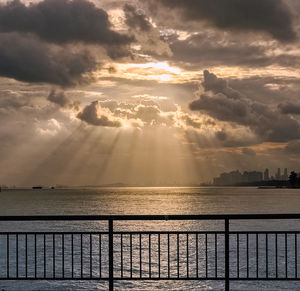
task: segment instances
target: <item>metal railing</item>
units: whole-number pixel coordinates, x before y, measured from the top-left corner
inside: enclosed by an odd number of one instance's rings
[[[115,280],[225,280],[225,290],[229,290],[229,284],[231,280],[300,280],[298,273],[299,256],[298,251],[298,238],[300,231],[230,231],[230,222],[240,220],[283,220],[300,219],[300,214],[259,214],[255,215],[138,215],[122,216],[118,215],[102,216],[0,216],[0,222],[19,221],[107,221],[107,231],[74,232],[60,231],[43,232],[9,231],[0,232],[0,280],[105,280],[109,282],[109,290],[113,290]],[[142,231],[114,230],[114,223],[121,221],[218,221],[223,225],[222,230],[214,231],[191,230],[185,231]]]

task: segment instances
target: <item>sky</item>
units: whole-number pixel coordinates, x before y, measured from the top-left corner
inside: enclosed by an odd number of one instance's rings
[[[279,167],[300,172],[300,1],[296,0],[112,0],[16,0],[12,1],[0,0],[0,184],[23,186],[38,185],[96,185],[118,183],[153,186],[197,184],[210,181],[222,172],[236,170],[262,170],[269,168],[272,175]]]

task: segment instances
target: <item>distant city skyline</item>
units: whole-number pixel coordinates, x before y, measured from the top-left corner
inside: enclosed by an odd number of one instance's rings
[[[289,176],[288,169],[284,167],[283,174],[281,174],[281,168],[277,168],[277,170],[274,175],[269,174],[272,173],[267,167],[263,172],[259,171],[242,171],[238,170],[227,172],[222,173],[218,176],[220,177],[215,177],[213,180],[213,185],[230,185],[246,183],[250,183],[264,181],[287,181],[289,180]],[[291,172],[293,171],[295,170],[291,170]]]

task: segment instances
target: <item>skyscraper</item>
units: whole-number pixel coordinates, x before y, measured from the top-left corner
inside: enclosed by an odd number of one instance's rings
[[[284,170],[284,173],[282,177],[282,180],[288,180],[288,172],[286,167]]]
[[[267,167],[264,172],[264,180],[267,181],[269,180],[269,170]]]
[[[276,181],[277,180],[281,180],[281,170],[279,167],[275,176]]]

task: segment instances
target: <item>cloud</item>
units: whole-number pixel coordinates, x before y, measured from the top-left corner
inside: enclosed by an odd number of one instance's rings
[[[258,67],[265,66],[275,61],[272,57],[266,55],[266,48],[261,45],[250,43],[244,41],[232,39],[217,32],[198,32],[182,40],[178,38],[177,34],[175,39],[171,41],[170,46],[173,53],[173,60],[181,63],[181,66],[188,68],[197,68],[202,65],[206,66],[210,66],[214,65],[218,66],[222,65],[235,66],[254,66]]]
[[[242,97],[242,94],[228,86],[227,81],[221,78],[218,78],[215,74],[211,73],[207,70],[206,69],[203,73],[204,77],[204,81],[203,81],[202,85],[205,91],[211,91],[216,94],[217,93],[221,93],[227,96],[228,98],[233,99],[238,99]]]
[[[29,100],[23,96],[19,94],[19,93],[12,90],[1,90],[0,93],[0,112],[4,112],[8,109],[17,110],[25,106],[29,106]]]
[[[295,155],[300,155],[300,138],[299,140],[295,140],[290,142],[286,145],[285,150],[284,148],[285,153]]]
[[[98,101],[94,101],[89,105],[86,106],[82,111],[78,113],[77,117],[81,120],[84,121],[89,124],[97,126],[112,127],[120,127],[121,125],[120,121],[116,120],[111,120],[108,115],[103,115],[99,116],[98,113]]]
[[[106,103],[102,102],[100,103],[102,107],[106,107],[107,108],[112,109],[112,113],[117,117],[123,119],[124,121],[129,120],[133,121],[135,120],[139,125],[143,124],[143,126],[173,126],[175,122],[174,121],[174,116],[175,112],[165,112],[161,109],[159,105],[153,101],[147,101],[138,103],[134,103],[120,102],[116,105],[114,103],[106,101]]]
[[[216,128],[212,127],[208,129],[203,127],[202,130],[198,130],[191,128],[187,128],[185,131],[186,142],[192,145],[196,145],[194,150],[195,152],[199,151],[199,148],[204,149],[210,150],[218,148],[227,148],[246,147],[252,145],[256,145],[260,142],[258,138],[249,130],[247,128],[226,126],[228,127],[219,130],[216,126]]]
[[[231,35],[214,30],[203,30],[205,31],[191,33],[187,38],[181,39],[176,30],[170,37],[170,47],[173,53],[172,60],[179,63],[181,67],[188,69],[198,69],[199,67],[225,66],[235,66],[260,68],[272,65],[278,65],[289,68],[299,68],[300,59],[298,55],[293,53],[291,47],[283,46],[274,42],[256,41],[243,35]]]
[[[62,126],[56,119],[52,118],[47,121],[48,122],[43,122],[37,121],[36,124],[36,130],[39,135],[46,136],[54,136],[58,134],[62,127]]]
[[[221,131],[217,131],[215,132],[215,136],[217,140],[216,144],[220,147],[234,148],[235,147],[243,147],[258,144],[260,141],[249,129],[240,127],[234,127],[226,126],[228,127],[222,129]]]
[[[102,100],[98,101],[100,106],[103,108],[107,108],[108,109],[112,112],[116,111],[115,110],[119,105],[117,101],[115,100]]]
[[[72,86],[90,81],[91,76],[90,73],[95,70],[98,66],[97,62],[93,56],[86,50],[77,51],[71,48],[67,49],[57,46],[45,44],[32,37],[26,37],[16,33],[6,33],[0,35],[0,76],[12,78],[21,81],[27,82],[48,83],[63,86]]]
[[[242,152],[244,155],[252,156],[256,156],[256,152],[253,150],[249,148],[244,148],[243,147]]]
[[[182,0],[158,0],[162,5],[170,9],[174,9],[178,10],[184,21],[203,21],[210,25],[222,30],[259,31],[268,33],[274,38],[280,41],[292,41],[296,39],[296,34],[293,28],[293,23],[292,15],[287,5],[281,0],[266,0],[262,1],[258,0],[229,0],[225,1],[213,0],[208,1],[204,0],[192,0],[188,1]]]
[[[63,91],[57,92],[54,90],[52,90],[48,96],[48,98],[47,98],[49,101],[54,103],[62,107],[63,107],[67,106],[70,102],[70,101],[67,97]]]
[[[287,103],[280,103],[278,106],[278,108],[282,114],[289,114],[296,115],[300,115],[300,105],[296,104],[293,104],[289,102],[285,102]]]
[[[0,76],[12,78],[21,81],[31,83],[47,83],[66,87],[89,83],[93,80],[92,73],[98,69],[100,64],[108,56],[113,59],[120,58],[130,55],[129,45],[134,41],[134,37],[126,34],[121,34],[113,30],[108,15],[104,10],[97,7],[91,2],[87,0],[46,0],[26,5],[19,0],[16,0],[0,4]]]
[[[131,98],[127,100],[120,101],[109,99],[96,101],[87,106],[89,111],[88,116],[95,115],[95,111],[100,112],[109,117],[109,119],[119,121],[121,126],[132,127],[149,128],[160,127],[179,128],[184,130],[193,128],[197,130],[204,129],[208,127],[216,126],[215,125],[211,118],[197,116],[197,115],[185,112],[176,104],[167,99],[153,99],[148,97],[150,96],[146,94],[142,94],[137,98]],[[84,118],[81,113],[77,116],[81,119],[86,121],[91,124],[98,123],[96,122],[90,121],[96,118]],[[174,106],[166,106],[165,102],[171,103]]]
[[[200,94],[199,99],[198,99],[189,104],[191,110],[203,112],[221,121],[233,123],[248,127],[259,137],[265,141],[278,142],[285,142],[291,140],[300,138],[300,123],[296,120],[287,115],[283,115],[278,111],[263,103],[256,101],[250,99],[239,92],[233,89],[222,79],[217,78],[215,75],[205,71],[203,84],[205,91],[209,91],[208,94]]]
[[[166,56],[170,57],[172,54],[168,43],[161,38],[160,32],[158,28],[154,27],[148,18],[143,12],[144,11],[139,10],[134,6],[129,4],[125,4],[124,7],[125,19],[125,23],[132,33],[133,33],[136,40],[137,44],[135,55],[136,57],[140,57],[142,53],[143,55],[160,56]]]
[[[201,110],[208,112],[212,116],[217,119],[223,121],[228,121],[240,123],[245,120],[245,123],[249,113],[249,108],[247,103],[243,101],[229,98],[222,93],[218,93],[217,95],[211,96],[204,94],[202,94],[198,100],[193,101],[190,105],[190,109],[194,111]]]
[[[151,24],[148,20],[145,15],[140,12],[140,14],[135,8],[135,7],[129,4],[125,4],[124,9],[125,15],[126,17],[125,22],[129,28],[130,27],[132,29],[137,29],[144,32],[148,32],[152,29],[152,25]]]
[[[104,10],[96,7],[92,2],[85,0],[46,0],[36,3],[32,3],[26,6],[19,0],[16,0],[0,5],[0,31],[5,32],[16,32],[31,33],[36,35],[42,39],[53,43],[80,42],[105,45],[115,45],[119,46],[124,44],[128,44],[134,40],[130,36],[121,34],[111,29],[111,24],[109,20],[108,15]]]

